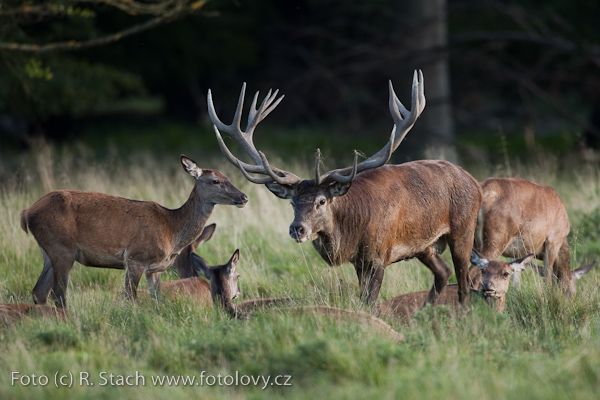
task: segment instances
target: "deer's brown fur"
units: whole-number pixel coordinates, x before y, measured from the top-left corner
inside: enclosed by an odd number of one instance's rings
[[[477,250],[487,258],[491,260],[502,256],[516,259],[533,252],[538,259],[543,260],[546,271],[545,275],[550,286],[553,275],[557,278],[559,286],[568,297],[576,293],[575,282],[572,278],[569,249],[567,237],[570,230],[570,225],[566,208],[554,189],[520,178],[489,178],[481,182],[483,200],[478,218],[475,240]],[[518,285],[520,273],[515,273],[515,277]]]
[[[8,303],[4,304],[0,304],[0,325],[9,326],[24,318],[37,317],[43,317],[67,319],[73,317],[73,313],[67,310],[44,305],[40,305],[20,303]]]
[[[171,266],[180,252],[199,237],[216,204],[228,204],[243,207],[248,201],[247,196],[234,187],[226,176],[216,170],[199,168],[193,160],[182,155],[181,161],[185,171],[197,180],[187,201],[179,209],[171,210],[149,201],[136,201],[100,193],[79,191],[61,190],[50,192],[21,213],[21,225],[24,231],[32,233],[39,245],[44,259],[44,268],[32,295],[36,304],[45,304],[50,290],[57,306],[66,307],[66,292],[70,271],[75,261],[90,267],[125,269],[126,274],[124,295],[131,299],[136,297],[138,284],[142,274],[146,275],[153,296],[157,296],[160,283],[160,273]]]

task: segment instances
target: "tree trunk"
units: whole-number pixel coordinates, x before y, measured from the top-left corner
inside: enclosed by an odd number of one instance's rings
[[[415,67],[423,70],[425,81],[425,93],[427,104],[424,112],[418,124],[418,140],[423,145],[422,154],[428,158],[443,158],[452,162],[457,162],[452,107],[447,42],[447,0],[411,0],[410,10],[416,22],[414,37],[416,41],[415,46],[419,54],[416,58]]]

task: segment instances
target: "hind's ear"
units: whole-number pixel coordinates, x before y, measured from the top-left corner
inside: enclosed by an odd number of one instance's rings
[[[489,263],[489,261],[475,249],[472,249],[470,258],[470,262],[474,265],[482,269]]]
[[[225,275],[229,275],[236,272],[236,269],[239,262],[239,249],[236,249],[236,250],[229,261],[228,262],[225,267]]]
[[[181,157],[181,162],[185,171],[192,176],[197,179],[202,175],[202,170],[196,163],[196,162],[186,156],[182,154]]]
[[[535,255],[536,254],[532,253],[520,259],[516,260],[513,261],[509,263],[514,273],[515,272],[519,272],[525,270],[528,265],[534,259]]]
[[[212,274],[212,270],[208,264],[203,258],[192,252],[191,255],[191,260],[193,269],[199,273],[201,273],[210,281]]]
[[[194,252],[198,246],[202,243],[207,241],[210,240],[216,228],[216,224],[213,223],[205,227],[202,232],[200,236],[192,243],[192,248]]]
[[[587,274],[596,263],[596,261],[595,261],[590,264],[580,267],[572,271],[572,275],[573,279],[577,280],[580,279],[583,275]]]

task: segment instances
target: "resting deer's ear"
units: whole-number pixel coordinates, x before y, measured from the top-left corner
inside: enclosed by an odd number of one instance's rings
[[[519,272],[524,270],[530,262],[534,259],[535,255],[536,254],[532,253],[520,259],[516,260],[513,261],[509,263],[514,273],[515,272]]]
[[[486,258],[474,249],[472,249],[470,258],[470,262],[481,269],[485,268],[485,267],[489,262]]]
[[[215,225],[214,223],[209,225],[204,228],[201,234],[192,244],[192,250],[195,251],[198,246],[202,243],[207,241],[210,240],[216,228],[216,223]]]
[[[266,186],[273,194],[282,199],[291,199],[294,194],[294,186],[292,185],[273,183],[267,183]]]
[[[330,194],[331,197],[338,197],[342,196],[346,194],[350,188],[350,187],[352,183],[351,181],[347,183],[345,183],[335,182],[328,186],[328,190]]]
[[[235,273],[239,260],[239,249],[236,249],[236,250],[226,265],[224,271],[226,276],[228,276],[232,273]]]
[[[191,253],[191,260],[193,269],[199,273],[201,273],[210,281],[212,274],[212,270],[206,261],[195,253]]]
[[[181,157],[181,162],[185,171],[189,174],[197,179],[198,178],[202,175],[202,170],[193,160],[182,154]]]
[[[596,261],[595,261],[590,264],[580,267],[572,271],[572,275],[573,279],[577,280],[580,279],[583,275],[587,274],[596,263]]]

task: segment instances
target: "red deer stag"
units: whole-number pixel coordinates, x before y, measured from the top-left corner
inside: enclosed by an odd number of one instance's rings
[[[171,210],[149,201],[136,201],[100,193],[79,191],[61,190],[50,192],[21,213],[21,227],[26,233],[30,230],[40,247],[44,260],[43,272],[32,292],[35,304],[45,304],[50,290],[57,306],[66,308],[66,293],[70,271],[75,260],[86,266],[126,270],[124,295],[130,299],[136,299],[137,287],[142,274],[146,276],[152,296],[157,298],[160,287],[160,273],[172,265],[178,254],[200,236],[206,222],[217,204],[245,206],[249,198],[237,189],[226,176],[217,170],[200,168],[194,161],[182,155],[181,160],[184,170],[197,180],[188,199],[179,209]]]
[[[357,273],[362,299],[369,304],[377,299],[386,265],[415,257],[432,270],[435,280],[426,302],[434,302],[446,284],[452,272],[438,253],[449,244],[459,285],[461,303],[468,297],[467,274],[477,215],[481,202],[481,190],[476,180],[461,168],[446,161],[425,160],[384,166],[422,112],[425,102],[422,73],[415,71],[412,89],[412,108],[409,112],[398,99],[390,82],[389,108],[395,124],[388,142],[382,149],[368,159],[358,163],[358,152],[355,151],[353,166],[320,174],[320,151],[316,152],[315,179],[304,180],[291,173],[271,166],[264,154],[256,149],[253,143],[254,128],[279,104],[283,97],[276,98],[278,91],[269,92],[257,110],[258,91],[254,97],[245,133],[241,130],[240,125],[245,89],[243,85],[232,125],[226,125],[217,118],[210,89],[208,93],[208,109],[221,150],[230,162],[237,166],[248,180],[257,184],[265,184],[272,193],[283,199],[290,199],[295,215],[289,230],[290,236],[299,243],[310,239],[316,250],[328,264],[334,266],[349,262],[353,264]],[[231,153],[223,141],[219,129],[232,135],[250,157],[255,164],[242,162]],[[251,172],[267,176],[258,178],[251,176]]]
[[[535,253],[537,259],[543,260],[547,282],[550,286],[554,275],[557,279],[560,287],[567,296],[576,294],[575,283],[571,270],[569,246],[567,236],[570,230],[568,215],[563,203],[553,188],[518,178],[489,178],[481,182],[483,193],[483,201],[478,217],[475,241],[475,248],[488,259],[494,260],[501,256],[515,258],[522,257],[529,253]],[[519,285],[519,272],[513,276],[514,284]]]

